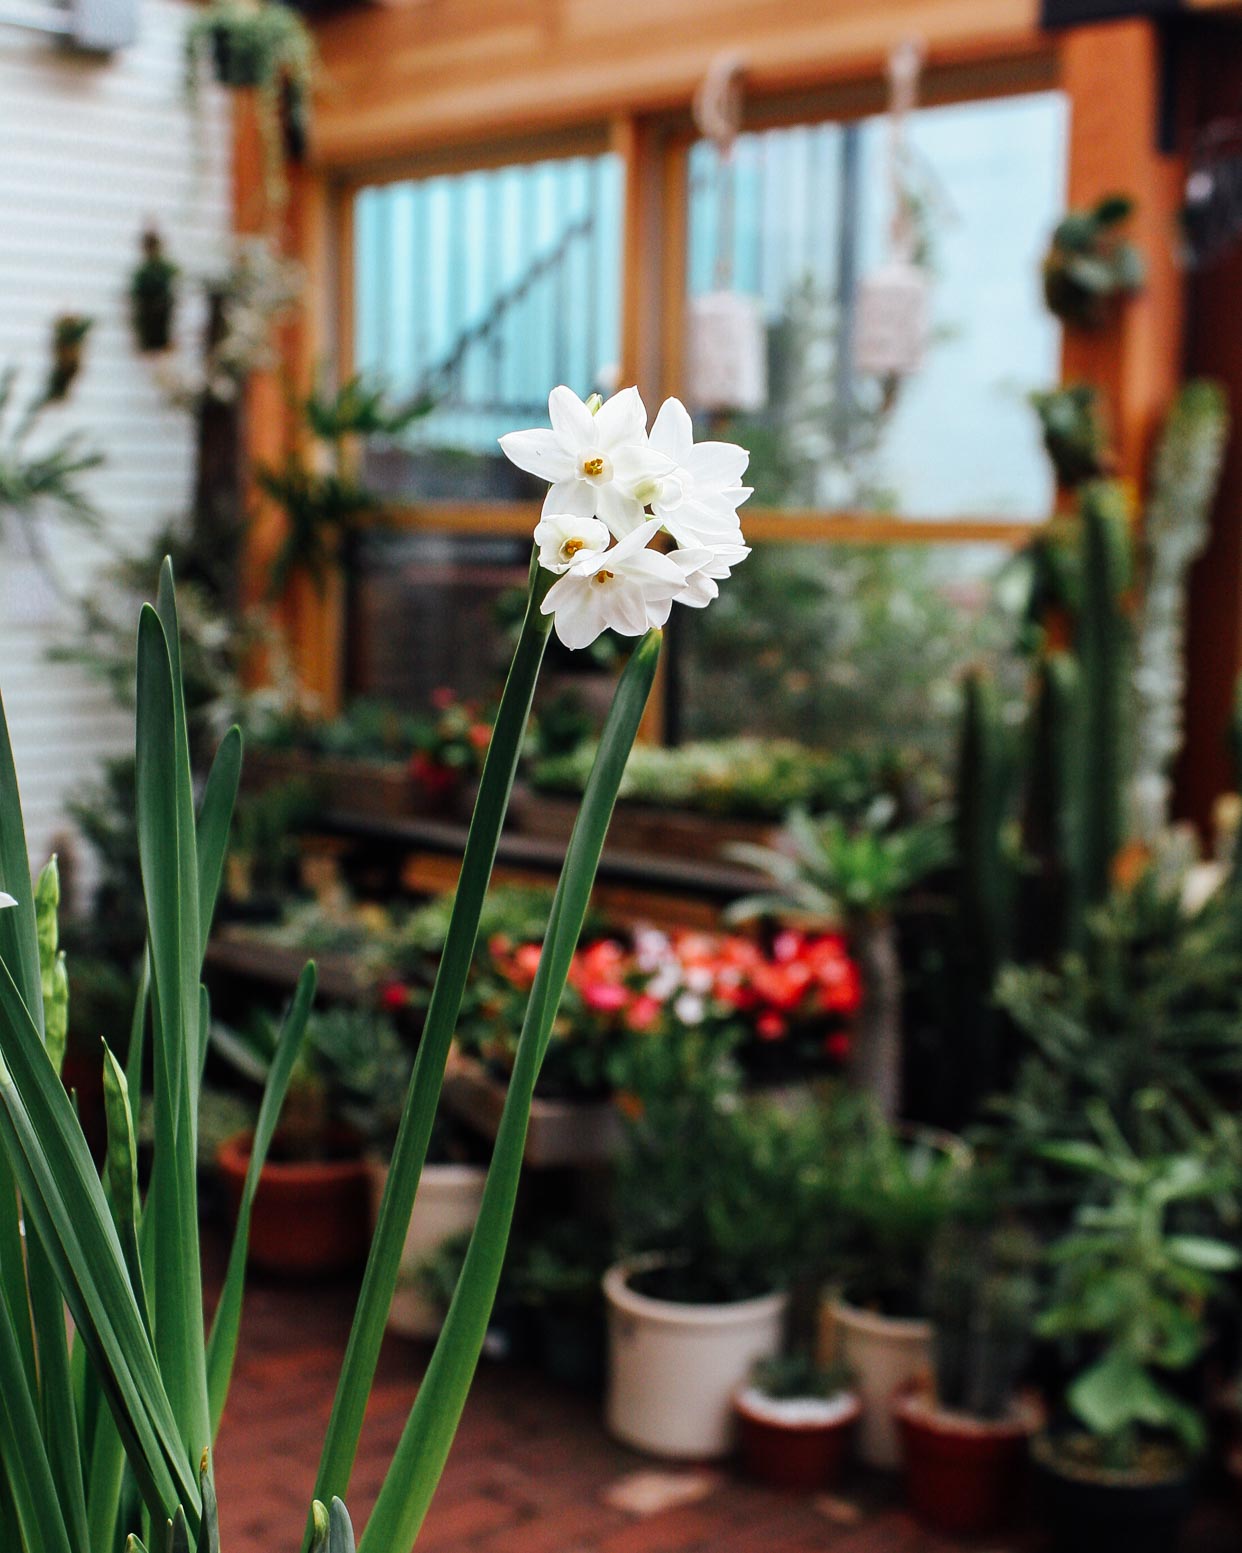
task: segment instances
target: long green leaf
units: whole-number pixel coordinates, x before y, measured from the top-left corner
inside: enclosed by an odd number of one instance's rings
[[[61,1512],[75,1547],[86,1548],[88,1537],[85,1486],[70,1368],[68,1342],[63,1299],[46,1249],[36,1234],[28,1234],[27,1263],[32,1312],[34,1311],[40,1383],[40,1418]]]
[[[154,1102],[154,1146],[150,1194],[154,1214],[153,1291],[156,1352],[187,1456],[194,1461],[210,1442],[197,1201],[195,1096],[197,1091],[202,1018],[199,982],[201,956],[195,818],[180,686],[175,677],[175,614],[166,567],[161,579],[161,615],[144,605],[139,624],[137,692],[137,813],[139,848],[147,910],[152,978]]]
[[[478,1218],[450,1309],[360,1545],[360,1553],[403,1553],[413,1546],[446,1462],[481,1352],[508,1244],[534,1089],[588,906],[615,801],[655,675],[661,638],[651,631],[635,651],[619,681],[562,870],[518,1046]]]
[[[72,1315],[101,1381],[146,1501],[158,1517],[182,1502],[198,1523],[197,1486],[179,1439],[179,1433],[128,1275],[101,1184],[69,1098],[54,1071],[6,964],[0,966],[0,1137],[37,1233],[46,1247]]]
[[[302,1045],[315,994],[316,974],[313,962],[304,968],[278,1040],[256,1126],[226,1274],[212,1325],[207,1350],[208,1390],[213,1437],[218,1429],[230,1385],[239,1334],[251,1218],[261,1172],[274,1134],[294,1067]]]
[[[62,1515],[58,1491],[40,1431],[39,1421],[8,1310],[0,1307],[0,1457],[4,1462],[24,1553],[75,1553]]]
[[[526,615],[493,730],[457,888],[445,947],[440,961],[388,1175],[318,1471],[314,1497],[324,1503],[347,1494],[366,1407],[400,1266],[405,1238],[439,1100],[444,1071],[477,938],[479,918],[491,875],[551,622],[539,609],[553,578],[532,562],[531,585]],[[308,1548],[313,1529],[309,1516],[303,1545]]]

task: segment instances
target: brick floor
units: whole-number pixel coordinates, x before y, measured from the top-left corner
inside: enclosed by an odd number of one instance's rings
[[[949,1553],[955,1545],[920,1531],[893,1499],[892,1485],[876,1480],[849,1485],[849,1498],[815,1503],[773,1494],[725,1473],[700,1501],[642,1517],[608,1506],[602,1495],[625,1476],[655,1465],[611,1442],[600,1427],[598,1401],[569,1394],[524,1368],[483,1363],[443,1482],[418,1544],[419,1553],[789,1553]],[[223,1545],[231,1553],[296,1553],[354,1298],[352,1286],[303,1288],[254,1280],[250,1286],[235,1380],[216,1455]],[[391,1339],[385,1346],[351,1496],[355,1524],[361,1528],[404,1422],[426,1357],[425,1348]],[[1208,1507],[1182,1553],[1238,1553],[1242,1532],[1229,1506]],[[1027,1553],[1038,1544],[1022,1537],[988,1543],[981,1553]]]

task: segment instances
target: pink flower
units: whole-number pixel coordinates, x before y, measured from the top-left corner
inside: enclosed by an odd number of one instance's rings
[[[625,1014],[625,1023],[630,1030],[641,1033],[650,1030],[660,1018],[661,1005],[657,999],[647,994],[641,994],[633,1000]]]
[[[587,1007],[597,1012],[609,1013],[617,1011],[624,1007],[628,1000],[628,993],[624,987],[614,982],[594,981],[588,983],[580,990],[583,1000]]]

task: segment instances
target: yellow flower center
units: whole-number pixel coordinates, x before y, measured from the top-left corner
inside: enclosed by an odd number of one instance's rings
[[[606,569],[602,569],[594,575],[593,581],[597,585],[602,585],[614,579],[614,573]]]
[[[580,538],[575,537],[566,540],[561,546],[561,554],[564,559],[569,560],[576,556],[585,547],[586,541]]]
[[[606,463],[602,457],[596,456],[583,461],[582,469],[585,476],[589,478],[596,478],[603,474]]]

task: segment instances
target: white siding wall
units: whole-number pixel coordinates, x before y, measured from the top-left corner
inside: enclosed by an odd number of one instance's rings
[[[137,44],[105,60],[74,56],[53,40],[0,25],[0,364],[21,363],[20,395],[28,398],[45,372],[52,319],[65,311],[93,316],[86,366],[68,403],[45,419],[47,435],[78,429],[107,459],[88,483],[110,542],[128,549],[186,510],[192,477],[192,427],[188,415],[172,407],[130,338],[126,294],[143,224],[155,220],[183,274],[178,332],[181,349],[192,350],[202,315],[191,299],[194,278],[218,271],[228,252],[229,176],[226,103],[210,90],[194,114],[183,99],[182,36],[195,7],[184,0],[141,0]],[[67,612],[54,604],[32,628],[0,615],[0,684],[12,733],[33,861],[40,864],[64,826],[64,795],[81,784],[104,753],[124,750],[132,739],[132,720],[113,706],[105,689],[75,669],[46,662],[47,647],[66,636]],[[55,532],[60,569],[73,589],[89,588],[99,561],[99,546],[74,532]],[[12,538],[0,538],[0,569],[14,554]],[[22,0],[33,15],[52,0]]]

